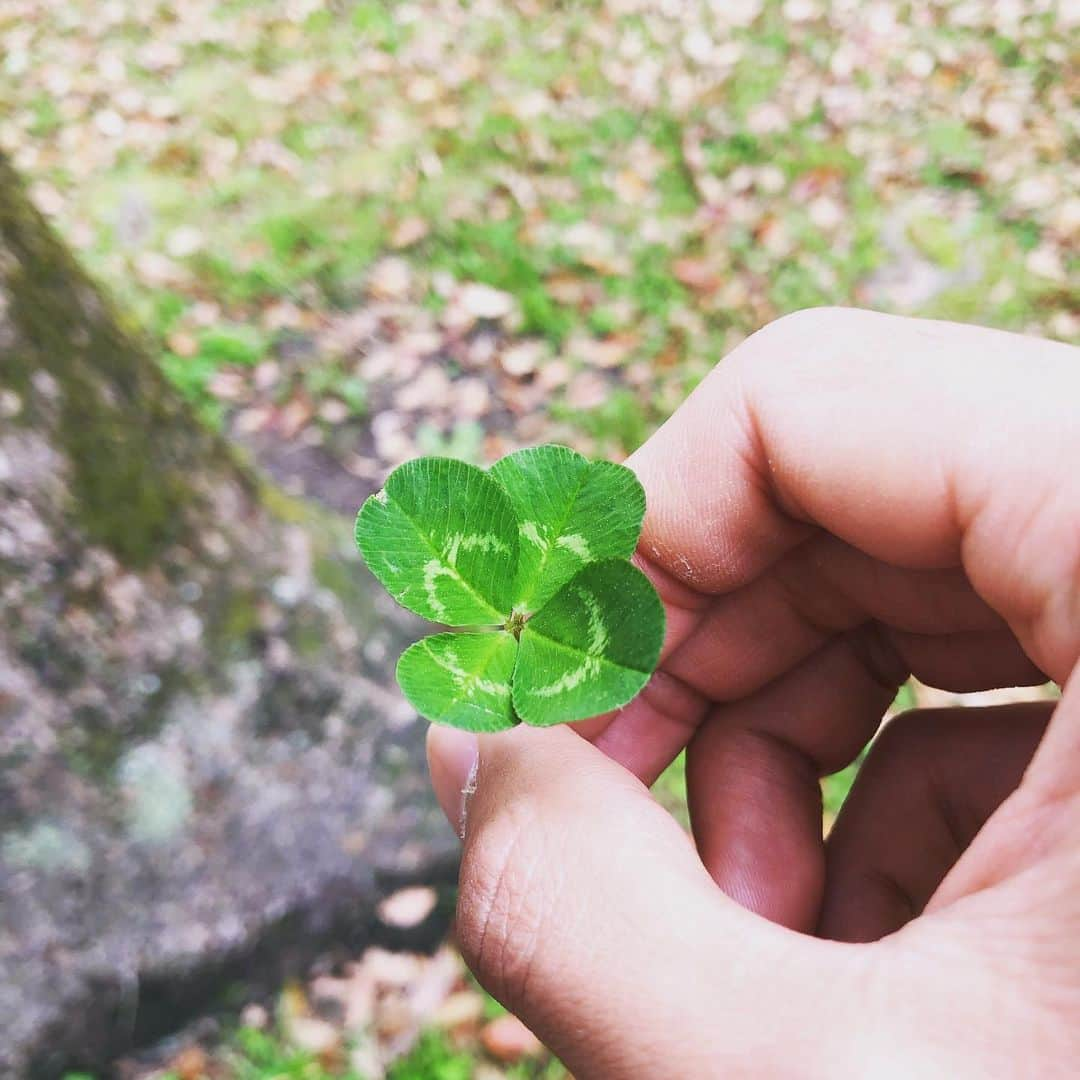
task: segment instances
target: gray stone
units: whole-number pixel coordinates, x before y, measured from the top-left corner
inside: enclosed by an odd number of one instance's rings
[[[424,728],[393,687],[392,662],[418,628],[391,605],[359,564],[345,519],[285,498],[242,465],[220,438],[200,427],[28,202],[0,156],[0,786],[0,1077],[58,1076],[67,1068],[101,1068],[114,1057],[176,1029],[238,983],[269,988],[334,949],[356,951],[368,942],[432,946],[445,929],[446,904],[404,938],[400,928],[380,926],[376,908],[385,895],[407,883],[451,880],[457,845],[429,793],[423,758]]]
[[[57,1075],[65,1068],[94,1067],[173,1029],[234,984],[268,987],[327,951],[393,939],[396,930],[379,926],[375,909],[384,896],[404,882],[450,882],[457,844],[430,796],[423,759],[424,725],[400,698],[392,681],[393,659],[417,628],[404,617],[375,609],[366,570],[337,550],[311,558],[284,606],[269,574],[262,585],[230,568],[231,612],[223,616],[220,572],[188,567],[188,575],[130,575],[99,549],[75,550],[9,481],[0,483],[0,530],[15,538],[0,559],[0,966],[0,1076]],[[445,905],[410,938],[431,943],[445,930]],[[354,589],[328,589],[315,578],[314,569],[354,582]],[[10,457],[27,459],[26,435],[0,442]],[[77,585],[99,598],[96,607],[75,607]],[[340,523],[327,521],[323,528],[340,537]]]

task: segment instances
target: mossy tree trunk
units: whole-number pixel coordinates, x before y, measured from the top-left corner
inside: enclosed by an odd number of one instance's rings
[[[72,524],[88,542],[101,544],[128,566],[145,567],[170,543],[194,539],[209,506],[197,488],[222,481],[232,484],[243,499],[252,492],[217,440],[194,424],[187,410],[170,392],[134,334],[127,329],[25,197],[11,167],[0,156],[0,388],[5,389],[4,426],[33,427],[63,457],[72,496]]]
[[[218,977],[279,969],[282,956],[300,963],[331,937],[370,927],[378,872],[423,874],[434,853],[442,864],[449,841],[425,792],[420,760],[422,728],[392,690],[387,671],[405,631],[347,556],[347,528],[265,488],[218,437],[202,428],[162,378],[133,328],[128,328],[28,201],[13,171],[0,156],[0,971],[0,1077],[94,1065],[198,1008]]]

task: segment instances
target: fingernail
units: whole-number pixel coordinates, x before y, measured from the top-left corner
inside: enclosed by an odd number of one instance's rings
[[[476,734],[433,724],[428,733],[427,750],[430,777],[437,799],[445,815],[460,837],[464,838],[467,798],[474,792],[479,760],[478,740]]]

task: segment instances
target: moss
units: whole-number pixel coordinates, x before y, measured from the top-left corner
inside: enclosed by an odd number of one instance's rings
[[[289,495],[276,485],[264,482],[260,489],[260,498],[263,504],[275,518],[287,524],[309,525],[318,512],[312,505]]]
[[[246,643],[259,628],[258,606],[259,596],[255,589],[236,589],[228,591],[223,609],[218,619],[208,629],[211,639],[222,651],[222,655],[234,655],[240,643]]]
[[[36,372],[46,372],[56,381],[56,400],[24,411],[23,422],[50,427],[55,445],[69,458],[72,523],[92,542],[104,545],[128,566],[146,567],[165,546],[190,537],[199,501],[190,478],[212,465],[233,467],[224,444],[203,431],[169,389],[154,364],[27,199],[13,170],[0,156],[0,273],[15,334],[15,346],[4,351],[0,380],[26,398]]]

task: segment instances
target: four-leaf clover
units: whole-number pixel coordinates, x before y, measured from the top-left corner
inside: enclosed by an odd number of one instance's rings
[[[649,580],[627,560],[635,549],[645,509],[644,491],[630,469],[608,462],[592,462],[566,447],[548,445],[509,454],[487,471],[451,458],[427,457],[407,462],[391,473],[384,488],[365,502],[356,521],[356,540],[369,568],[400,604],[431,621],[469,630],[434,634],[410,646],[399,659],[396,676],[407,699],[427,719],[474,731],[498,731],[524,721],[538,727],[587,718],[626,705],[642,688],[657,665],[664,632],[664,609]]]

